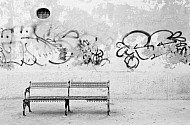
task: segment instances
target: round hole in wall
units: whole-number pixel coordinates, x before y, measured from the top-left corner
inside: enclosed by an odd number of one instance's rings
[[[41,19],[47,19],[50,15],[50,10],[46,8],[39,8],[36,13],[38,18]]]

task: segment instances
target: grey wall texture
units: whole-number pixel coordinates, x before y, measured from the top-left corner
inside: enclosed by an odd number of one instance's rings
[[[0,34],[0,98],[4,99],[11,98],[22,98],[24,90],[29,84],[29,81],[66,81],[70,80],[85,81],[105,81],[110,80],[111,92],[112,98],[147,99],[190,99],[190,79],[189,75],[190,71],[190,13],[190,0],[94,0],[15,0],[0,0]]]

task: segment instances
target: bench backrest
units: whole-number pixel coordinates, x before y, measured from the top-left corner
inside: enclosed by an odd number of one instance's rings
[[[107,88],[108,92],[107,90],[107,96],[110,97],[109,90],[109,81],[110,83],[109,79],[107,82],[77,82],[69,81],[69,88]],[[68,96],[70,96],[70,89],[68,89]]]
[[[72,88],[109,88],[109,81],[105,82],[77,82],[69,81],[69,87]]]
[[[65,82],[31,82],[30,80],[30,85],[27,89],[26,87],[25,96],[26,99],[26,92],[29,92],[29,97],[30,95],[30,90],[31,88],[34,89],[52,88],[68,88],[68,92],[68,96],[70,96],[70,90],[69,88],[107,88],[108,90],[108,98],[109,96],[109,81],[110,83],[109,79],[107,82],[71,82],[73,81]]]
[[[30,88],[36,89],[49,88],[68,88],[69,85],[68,82],[31,82],[30,80]]]

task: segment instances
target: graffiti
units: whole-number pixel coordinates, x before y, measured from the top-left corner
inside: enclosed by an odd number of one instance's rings
[[[68,51],[73,47],[68,43],[70,42],[65,41],[64,38],[69,38],[78,39],[79,35],[79,33],[77,31],[71,30],[62,35],[57,38],[56,38],[57,36],[51,39],[49,36],[50,36],[50,30],[48,31],[47,36],[48,36],[47,38],[43,38],[37,35],[36,31],[35,33],[36,28],[34,28],[34,37],[22,37],[22,39],[33,39],[37,41],[37,43],[43,43],[45,50],[43,53],[44,57],[47,58],[48,62],[52,64],[61,64],[65,63],[70,60],[73,54],[74,53]],[[71,33],[75,33],[76,36],[70,35]],[[41,55],[40,56],[41,58]]]
[[[80,41],[78,45],[79,46],[82,53],[83,62],[81,63],[86,64],[91,64],[89,63],[96,65],[101,65],[103,66],[106,62],[110,62],[108,58],[104,58],[104,56],[103,58],[104,54],[103,50],[102,50],[95,46],[91,46],[89,41],[87,40],[81,40],[80,38],[79,42]],[[95,43],[97,40],[97,38],[95,38]]]
[[[146,60],[150,59],[152,60],[161,56],[165,55],[166,57],[166,61],[173,64],[176,64],[181,62],[186,64],[186,63],[190,62],[190,46],[187,45],[186,38],[182,36],[182,32],[180,31],[173,32],[169,30],[160,30],[153,32],[155,33],[150,34],[147,32],[139,30],[134,30],[127,34],[123,37],[121,42],[117,42],[116,44],[117,48],[119,48],[116,53],[117,58],[118,57],[123,57],[126,65],[128,69],[134,69],[138,67],[140,63],[141,60]]]
[[[62,48],[60,49],[59,50],[60,54],[59,55],[59,59],[65,61],[66,61],[67,49],[68,48]]]
[[[15,27],[8,29],[1,29],[0,34],[1,32],[0,43],[0,67],[8,67],[12,68],[14,63],[21,66],[26,65],[31,66],[35,65],[44,66],[48,63],[53,64],[63,64],[74,58],[80,62],[80,64],[88,64],[99,65],[103,66],[107,61],[109,62],[108,58],[104,58],[104,53],[102,49],[98,48],[95,44],[97,40],[96,36],[93,44],[89,42],[87,35],[83,36],[79,32],[75,30],[71,30],[67,31],[65,30],[62,32],[52,32],[57,30],[57,27],[53,28],[51,24],[47,29],[46,29],[44,33],[40,32],[42,28],[37,25],[33,25],[29,27],[19,26],[21,27]],[[88,39],[84,40],[85,36]]]

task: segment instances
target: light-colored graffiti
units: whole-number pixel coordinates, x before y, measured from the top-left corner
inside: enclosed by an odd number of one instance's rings
[[[104,51],[97,46],[96,43],[98,38],[87,34],[79,34],[79,32],[75,30],[58,30],[58,27],[53,28],[53,26],[49,25],[45,28],[40,25],[34,25],[27,27],[22,26],[16,27],[9,29],[2,29],[1,33],[0,44],[0,61],[1,67],[5,67],[8,63],[12,69],[13,64],[17,64],[21,66],[26,65],[30,66],[35,65],[43,66],[49,63],[54,64],[63,64],[67,62],[73,58],[75,59],[77,65],[88,64],[90,63],[94,65],[99,65],[103,66],[107,62],[109,62],[108,58],[104,58]]]
[[[140,62],[140,60],[146,60],[150,59],[152,60],[158,57],[165,55],[166,59],[166,61],[172,64],[176,64],[181,62],[186,64],[190,62],[190,47],[186,41],[186,37],[182,37],[182,32],[180,31],[173,32],[169,30],[159,30],[151,34],[148,33],[144,31],[138,30],[134,30],[124,36],[121,42],[117,42],[116,46],[119,48],[116,54],[118,58],[119,57],[124,57],[124,61],[127,67],[131,69],[133,69],[137,68]]]

